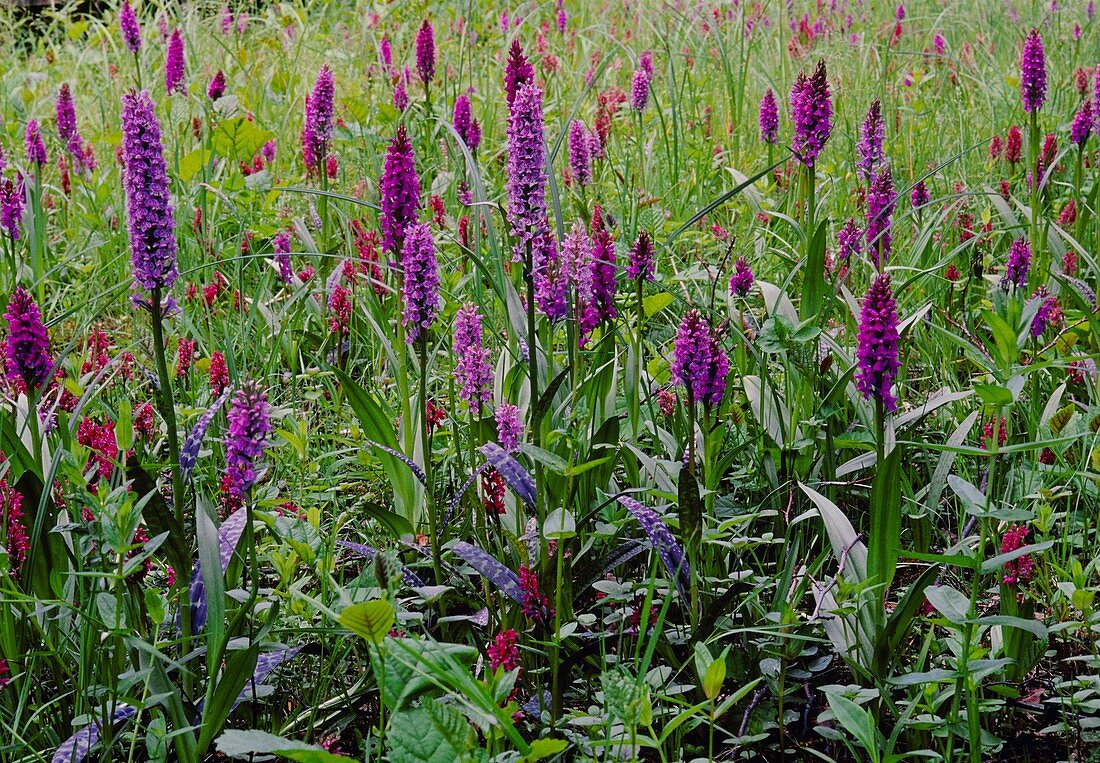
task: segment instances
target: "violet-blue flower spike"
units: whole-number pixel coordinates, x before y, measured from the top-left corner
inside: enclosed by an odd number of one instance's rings
[[[152,100],[146,91],[138,93],[132,91],[122,97],[122,155],[124,163],[123,182],[127,203],[132,266],[135,284],[146,290],[170,289],[177,277],[175,226],[159,125]]]

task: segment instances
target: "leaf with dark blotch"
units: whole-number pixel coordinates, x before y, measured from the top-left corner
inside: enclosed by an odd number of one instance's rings
[[[558,373],[541,394],[539,399],[536,404],[532,413],[532,421],[531,426],[532,430],[537,430],[546,414],[552,405],[553,399],[558,390],[567,377],[571,369],[571,365],[567,365],[562,371]]]
[[[98,722],[86,726],[71,736],[59,746],[52,758],[52,763],[81,763],[88,755],[93,745],[98,742],[100,735],[100,728]],[[138,712],[136,708],[126,705],[119,705],[112,714],[112,722],[117,723],[134,716]]]
[[[649,548],[649,544],[633,539],[628,539],[620,545],[601,558],[577,571],[575,579],[581,582],[573,588],[577,596],[584,596],[586,591],[597,581],[603,579],[605,575],[626,563]]]
[[[690,585],[691,575],[690,568],[681,548],[667,526],[654,511],[628,496],[621,496],[617,499],[631,513],[641,526],[658,552],[662,561],[681,596],[686,599]]]
[[[44,494],[42,481],[36,473],[28,470],[22,474],[12,487],[23,497],[22,506],[28,518],[32,518],[27,527],[30,531],[30,547],[23,570],[24,584],[40,599],[52,599],[62,595],[61,590],[54,590],[54,583],[64,578],[64,574],[70,567],[70,552],[62,535],[53,531],[57,518],[57,508],[48,492]]]
[[[536,507],[536,487],[533,479],[527,470],[514,458],[496,443],[486,443],[480,449],[492,465],[521,500],[531,508]]]
[[[191,556],[189,546],[185,538],[185,532],[149,474],[138,463],[130,462],[127,466],[127,476],[135,493],[145,500],[141,515],[153,536],[168,533],[168,539],[162,546],[174,570],[179,574],[183,573],[190,565]]]
[[[397,450],[375,442],[371,442],[372,446],[396,458],[405,464],[424,487],[428,487],[427,477],[423,469],[410,458]]]
[[[365,557],[373,560],[377,554],[377,550],[369,545],[356,543],[355,542],[339,540],[336,545],[346,548]],[[412,571],[408,568],[402,565],[402,576],[405,583],[410,587],[424,587],[426,584]]]
[[[702,531],[702,518],[703,506],[699,494],[698,484],[693,471],[686,466],[681,466],[678,483],[678,494],[680,527],[685,544],[688,549],[698,549]]]
[[[197,462],[198,455],[208,429],[219,411],[229,397],[232,391],[232,387],[227,387],[209,409],[201,415],[187,437],[180,451],[180,463],[182,479],[184,483],[188,481]]]
[[[452,545],[452,550],[468,564],[495,585],[504,593],[517,602],[522,604],[523,598],[518,575],[485,551],[469,543],[460,541]]]

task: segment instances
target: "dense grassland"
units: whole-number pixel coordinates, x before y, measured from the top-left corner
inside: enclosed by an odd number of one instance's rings
[[[0,14],[0,289],[4,361],[0,436],[0,761],[292,759],[302,761],[769,760],[1100,760],[1100,496],[1100,265],[1100,29],[1091,2],[611,2],[215,3],[158,2]]]

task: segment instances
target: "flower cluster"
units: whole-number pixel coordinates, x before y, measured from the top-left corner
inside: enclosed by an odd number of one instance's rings
[[[421,81],[426,85],[434,78],[436,64],[435,57],[434,31],[430,22],[426,18],[418,31],[416,39],[416,68]]]
[[[511,108],[522,86],[534,81],[534,69],[524,54],[520,43],[517,39],[512,41],[505,70],[505,88],[507,105]]]
[[[865,235],[869,253],[876,267],[880,269],[886,265],[892,251],[892,217],[896,204],[896,192],[894,186],[892,173],[889,165],[885,165],[875,175],[867,194],[867,224]]]
[[[572,120],[568,134],[569,165],[574,181],[583,186],[587,186],[591,181],[591,160],[589,131],[581,120]]]
[[[498,634],[491,645],[487,648],[490,670],[495,672],[499,667],[508,672],[519,667],[519,651],[517,645],[519,634],[514,629],[508,629]]]
[[[629,265],[627,273],[628,279],[632,281],[654,281],[655,267],[655,250],[652,238],[647,231],[641,229],[634,244],[629,253]]]
[[[817,158],[830,136],[832,129],[833,103],[824,60],[820,60],[812,75],[807,76],[804,72],[800,72],[791,90],[790,97],[791,117],[795,132],[792,143],[794,151],[802,163],[808,167],[814,166]]]
[[[263,457],[271,431],[270,410],[266,394],[255,381],[245,381],[236,393],[227,416],[228,432],[226,443],[226,454],[227,474],[231,493],[242,499],[257,480],[256,465]]]
[[[119,24],[123,39],[128,49],[135,54],[139,52],[142,44],[140,27],[134,10],[129,1],[125,0],[120,10],[119,20]]]
[[[119,455],[114,422],[107,420],[101,423],[90,417],[84,417],[79,425],[77,439],[79,443],[90,450],[96,470],[91,479],[92,482],[110,479]]]
[[[1004,585],[1014,587],[1021,583],[1026,583],[1031,579],[1034,572],[1035,563],[1030,554],[1025,554],[1003,563],[1005,572],[1002,581]],[[1000,550],[1003,555],[1017,550],[1025,546],[1029,530],[1026,525],[1014,525],[1004,533]]]
[[[175,226],[159,125],[152,100],[147,92],[136,93],[132,91],[122,97],[122,157],[124,162],[123,185],[126,195],[134,284],[146,290],[169,289],[177,278]]]
[[[779,125],[778,106],[774,93],[770,87],[765,93],[761,101],[759,109],[759,128],[762,142],[772,144],[778,144],[778,129]]]
[[[1026,287],[1032,258],[1032,253],[1029,243],[1024,239],[1016,239],[1011,244],[1006,267],[1000,283],[1002,288],[1007,289],[1011,286],[1022,288]]]
[[[321,163],[326,159],[335,124],[333,120],[335,88],[333,74],[329,66],[323,65],[319,72],[312,93],[306,97],[305,108],[305,118],[302,135],[303,158],[306,166],[312,170],[321,169]]]
[[[881,103],[877,98],[871,105],[861,126],[860,137],[857,147],[858,159],[857,166],[860,175],[866,182],[870,182],[878,165],[884,160],[885,156],[883,148],[885,129],[881,111]]]
[[[889,275],[884,273],[878,275],[869,288],[862,304],[858,337],[858,366],[856,374],[857,387],[865,399],[874,399],[891,412],[896,408],[896,400],[892,392],[892,387],[900,366],[898,356],[898,318]]]
[[[415,156],[404,125],[399,125],[395,138],[389,144],[383,166],[383,173],[380,183],[381,227],[383,239],[383,248],[394,257],[403,250],[407,228],[415,222],[420,206],[420,180],[415,168]]]
[[[536,573],[524,564],[519,570],[519,576],[522,602],[521,607],[524,615],[543,624],[550,622],[555,617],[555,610],[551,605],[547,596],[541,592],[538,579]]]
[[[9,557],[8,562],[13,575],[17,575],[30,549],[30,542],[25,523],[23,507],[23,497],[21,493],[8,485],[7,479],[0,479],[0,513],[2,513],[0,527],[4,532],[4,546]]]
[[[170,94],[175,92],[186,94],[184,43],[182,35],[179,29],[174,29],[169,40],[165,60],[165,89]]]
[[[460,386],[459,396],[468,403],[472,411],[479,411],[484,403],[491,399],[493,374],[489,352],[483,345],[481,314],[473,303],[467,303],[456,313],[453,347],[456,358],[455,377]]]
[[[500,446],[506,451],[510,452],[517,449],[523,436],[523,426],[521,422],[521,412],[518,406],[503,401],[497,408],[495,414],[495,419],[498,431],[498,438]]]
[[[1032,28],[1024,43],[1021,59],[1021,99],[1025,112],[1030,113],[1036,112],[1041,109],[1045,101],[1047,92],[1047,78],[1044,47],[1042,39],[1037,29]]]
[[[512,235],[522,243],[530,244],[546,221],[546,201],[545,190],[547,179],[541,88],[532,82],[522,85],[511,106],[507,129],[508,162],[507,167],[508,216]]]
[[[401,256],[401,264],[404,275],[403,295],[405,303],[402,320],[406,330],[406,341],[411,344],[426,335],[439,310],[439,279],[435,245],[428,223],[420,223],[407,228]]]
[[[747,297],[751,290],[754,283],[754,276],[747,262],[744,257],[739,257],[735,263],[734,273],[731,277],[729,285],[730,293],[741,298]]]
[[[5,355],[7,376],[10,381],[28,391],[37,389],[49,379],[53,363],[50,354],[50,344],[47,331],[43,323],[39,309],[30,294],[20,285],[13,293],[4,316],[8,324],[8,334],[5,345]]]
[[[720,346],[711,328],[698,311],[693,309],[686,314],[681,323],[674,343],[674,357],[671,368],[672,375],[677,384],[684,387],[692,400],[712,405],[720,403],[724,395],[729,365],[727,354]]]

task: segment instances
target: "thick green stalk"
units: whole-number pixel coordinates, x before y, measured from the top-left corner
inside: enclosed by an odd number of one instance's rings
[[[538,361],[535,307],[535,297],[533,273],[533,259],[532,242],[528,240],[525,247],[525,276],[527,291],[527,314],[528,370],[530,393],[530,420],[533,442],[537,447],[540,443],[540,427],[535,426],[534,415],[538,400]]]
[[[176,521],[180,527],[185,527],[185,510],[186,500],[181,468],[177,421],[175,413],[172,380],[168,370],[165,353],[161,286],[152,290],[152,308],[151,321],[154,347],[153,352],[157,370],[160,393],[157,397],[158,407],[167,429],[173,495],[172,500]],[[181,623],[181,655],[190,652],[191,616],[188,586],[183,582],[187,579],[181,574],[178,594]],[[189,696],[191,688],[190,672],[184,672],[185,691]]]
[[[423,454],[423,466],[426,480],[425,496],[429,522],[430,542],[436,585],[442,585],[440,542],[438,535],[438,520],[432,485],[432,475],[430,433],[430,424],[427,413],[427,336],[421,335],[416,342],[419,356],[420,372],[419,399],[419,414],[421,425],[421,439]]]

